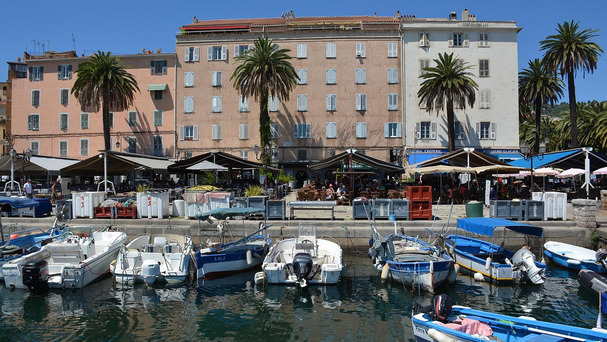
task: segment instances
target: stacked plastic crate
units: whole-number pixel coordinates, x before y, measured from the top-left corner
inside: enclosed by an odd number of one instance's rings
[[[432,186],[410,186],[406,188],[406,194],[409,201],[410,215],[409,219],[413,220],[416,219],[423,219],[432,220]]]

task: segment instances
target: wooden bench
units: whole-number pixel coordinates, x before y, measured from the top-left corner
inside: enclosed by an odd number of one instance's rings
[[[294,210],[331,210],[331,220],[334,220],[334,210],[337,205],[337,201],[289,201],[288,205],[290,209],[290,213],[289,218],[292,219],[294,218]]]

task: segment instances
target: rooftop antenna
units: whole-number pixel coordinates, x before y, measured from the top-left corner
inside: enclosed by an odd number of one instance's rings
[[[72,38],[73,44],[74,53],[76,53],[75,38],[74,34],[72,34]]]

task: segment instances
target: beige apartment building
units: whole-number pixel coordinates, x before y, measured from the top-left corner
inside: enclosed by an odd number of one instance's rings
[[[101,111],[94,108],[83,111],[71,91],[77,76],[78,65],[88,59],[72,52],[47,52],[43,55],[30,55],[26,53],[21,63],[9,63],[9,69],[14,70],[11,82],[12,90],[10,121],[10,146],[20,153],[29,149],[35,155],[84,159],[94,155],[104,147]],[[154,53],[149,51],[139,54],[118,56],[129,72],[134,75],[140,90],[136,95],[133,106],[126,111],[113,113],[111,136],[112,150],[173,158],[175,151],[175,55],[171,53]]]
[[[258,37],[266,35],[282,49],[289,49],[293,64],[300,79],[289,100],[283,103],[271,98],[269,105],[275,160],[290,173],[304,170],[310,162],[317,161],[352,148],[383,160],[394,159],[391,150],[402,145],[402,119],[400,65],[401,50],[400,37],[400,17],[355,16],[351,17],[301,17],[284,16],[280,18],[196,21],[183,26],[176,38],[177,74],[177,102],[178,149],[186,156],[195,155],[214,150],[222,151],[247,159],[255,159],[254,146],[259,143],[259,106],[255,99],[243,98],[235,89],[230,79],[238,63],[234,58],[247,51]]]

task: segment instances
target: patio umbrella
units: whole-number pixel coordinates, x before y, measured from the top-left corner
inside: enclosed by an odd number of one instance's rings
[[[561,173],[558,176],[557,174],[557,178],[569,178],[579,175],[586,173],[584,169],[576,168],[572,168],[567,170],[566,170]]]
[[[598,169],[591,173],[594,175],[607,175],[607,167],[603,167],[603,168]]]

